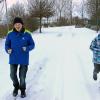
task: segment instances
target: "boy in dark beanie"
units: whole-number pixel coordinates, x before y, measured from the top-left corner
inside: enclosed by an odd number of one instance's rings
[[[16,23],[21,23],[23,25],[24,24],[22,19],[19,17],[15,17],[14,22],[13,20],[13,25]]]
[[[23,99],[26,95],[26,91],[25,93],[26,87],[26,82],[25,82],[27,70],[28,70],[29,60],[29,51],[30,51],[34,48],[35,44],[30,33],[28,33],[30,32],[25,30],[23,21],[20,17],[16,17],[13,22],[13,30],[9,32],[6,38],[5,45],[5,49],[6,51],[9,55],[10,72],[10,76],[13,82],[14,89],[13,92],[13,96],[17,96],[19,88],[21,91],[21,96]],[[17,73],[18,65],[20,65],[19,68],[19,75],[20,83],[18,80]]]

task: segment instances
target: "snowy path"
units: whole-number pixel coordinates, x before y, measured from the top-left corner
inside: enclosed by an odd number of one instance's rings
[[[76,29],[73,27],[62,27],[60,28],[50,28],[43,30],[44,34],[36,34],[32,36],[34,37],[36,44],[36,49],[31,52],[30,63],[26,81],[27,83],[27,88],[26,93],[27,91],[27,96],[24,100],[100,100],[100,91],[98,87],[99,87],[99,80],[95,83],[92,78],[92,74],[93,66],[91,60],[92,55],[89,49],[89,46],[91,41],[95,35],[93,37],[91,33],[91,32],[96,33],[85,28],[80,29]],[[8,88],[6,92],[4,91],[3,95],[1,95],[0,96],[1,97],[0,100],[13,100],[11,94],[13,87],[12,88],[12,83],[9,78],[10,77],[6,77],[7,80],[3,81],[5,82],[9,81],[8,82],[7,86],[5,83],[6,88],[8,85]],[[7,54],[3,53],[2,57],[6,58]],[[2,64],[5,66],[9,66],[1,61],[0,64]],[[16,100],[22,100],[19,95]],[[9,67],[6,72],[9,76]],[[3,48],[1,52],[4,52]],[[3,83],[1,84],[3,87]],[[4,74],[5,73],[1,74],[4,75]],[[6,61],[7,63],[7,58]],[[19,93],[20,95],[20,90]]]
[[[79,47],[76,46],[80,46],[76,43],[78,42],[74,39],[77,37],[69,37],[69,41],[68,39],[65,39],[66,42],[63,42],[66,43],[67,47],[65,50],[65,45],[63,44],[63,51],[64,49],[63,53],[64,51],[62,58],[64,58],[63,62],[62,62],[64,74],[64,88],[63,93],[64,93],[63,97],[64,96],[63,100],[82,100],[84,96],[84,99],[86,100],[90,100],[90,96],[89,98],[88,92],[85,85],[84,84],[84,76],[82,74],[82,70],[80,69],[82,65],[83,64],[79,64],[82,62],[79,62],[79,58],[76,51]],[[73,33],[74,36],[78,34],[75,34]],[[77,45],[74,45],[75,44]]]

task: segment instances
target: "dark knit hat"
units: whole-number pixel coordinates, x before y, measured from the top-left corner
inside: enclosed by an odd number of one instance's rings
[[[15,17],[13,22],[13,26],[15,23],[21,23],[23,25],[24,24],[22,19],[19,17]]]

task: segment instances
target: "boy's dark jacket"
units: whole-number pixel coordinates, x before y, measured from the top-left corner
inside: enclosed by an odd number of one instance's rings
[[[9,64],[19,64],[28,65],[29,63],[29,51],[31,51],[35,46],[35,44],[30,33],[23,28],[22,28],[21,32],[17,32],[14,28],[12,31],[8,32],[8,34],[6,38],[5,45],[5,49],[8,54],[7,50],[11,48],[12,49],[12,53],[10,54],[9,55]],[[26,51],[23,50],[22,47],[26,47]]]

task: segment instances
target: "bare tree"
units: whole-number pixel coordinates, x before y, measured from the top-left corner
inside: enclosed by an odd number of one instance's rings
[[[20,3],[18,3],[14,4],[10,9],[9,7],[8,13],[8,17],[9,15],[10,23],[14,18],[14,17],[18,16],[24,18],[25,14],[25,10],[24,5]]]
[[[72,24],[72,19],[73,7],[73,0],[69,0],[69,9],[70,15],[69,13],[70,17],[70,24]]]
[[[45,16],[43,16],[47,18],[47,28],[48,26],[48,21],[49,17],[52,17],[55,13],[54,4],[56,3],[52,0],[51,2],[47,3],[47,8],[45,10]],[[50,1],[51,0],[49,0],[49,1]]]
[[[84,6],[85,1],[83,0],[82,1],[82,6],[81,15],[83,20],[84,18],[84,8],[85,4]]]
[[[56,13],[59,17],[61,19],[63,17],[64,13],[62,13],[66,10],[64,9],[68,10],[66,9],[67,1],[68,0],[56,0],[55,4],[57,5],[55,5]]]
[[[50,18],[48,17],[53,16],[54,12],[53,7],[52,9],[53,5],[53,2],[49,0],[31,0],[29,3],[29,11],[32,17],[38,17],[40,20],[40,32],[41,34],[42,20],[43,17]]]
[[[91,20],[95,23],[96,23],[97,28],[97,32],[99,27],[100,21],[99,22],[100,16],[100,0],[88,0],[87,2],[87,6],[88,10],[87,11],[89,15]]]
[[[86,8],[87,10],[86,5],[86,1],[85,0],[81,0],[81,2],[79,4],[75,5],[76,10],[75,8],[74,10],[78,12],[79,15],[76,16],[80,16],[81,21],[83,22],[82,24],[83,26],[85,24],[85,20],[83,20],[87,17],[86,14],[87,16],[86,12]],[[77,18],[78,17],[74,18],[77,19]]]
[[[73,8],[73,4],[72,0],[56,0],[56,6],[55,4],[56,8],[55,6],[56,10],[56,13],[59,17],[60,20],[62,17],[66,17],[65,18],[70,20],[70,24],[72,24],[72,16]]]
[[[87,0],[87,12],[90,17],[91,18],[94,14],[95,16],[96,8],[96,0]]]

